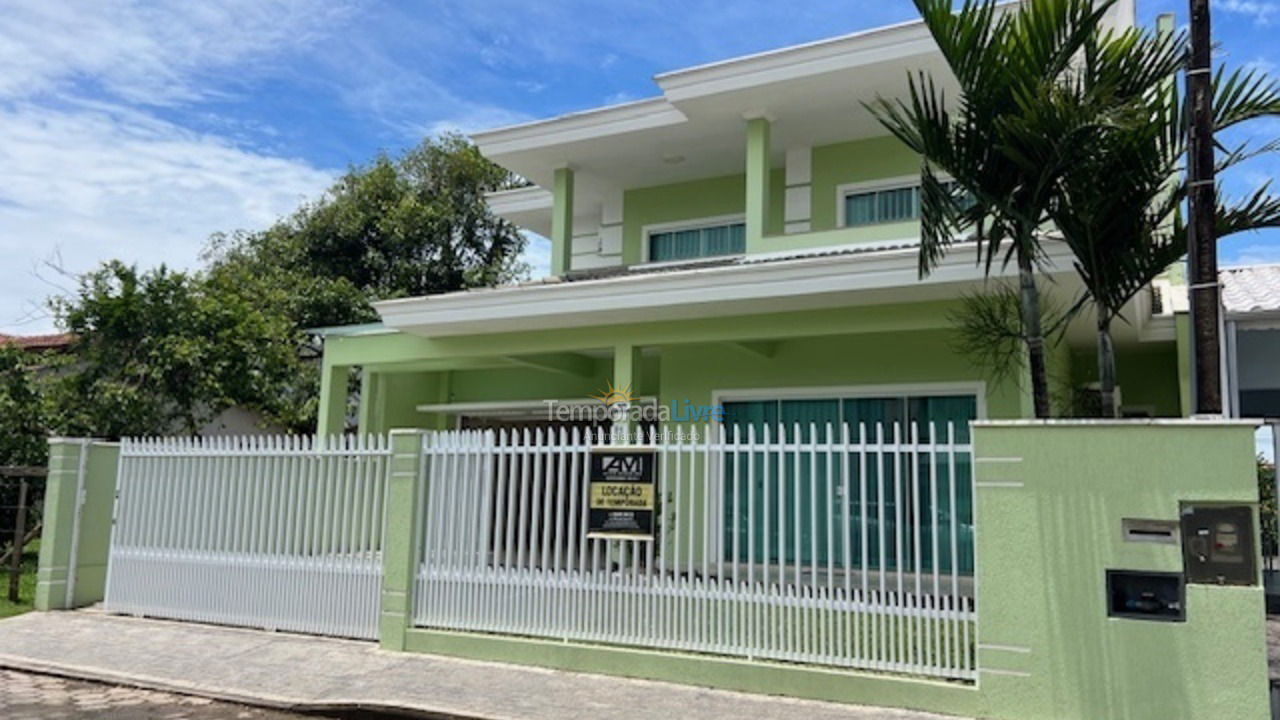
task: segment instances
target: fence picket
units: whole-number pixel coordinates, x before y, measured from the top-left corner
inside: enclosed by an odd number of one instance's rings
[[[971,457],[971,446],[957,441],[954,425],[930,425],[925,438],[913,424],[809,425],[807,438],[800,423],[754,429],[709,426],[686,434],[522,433],[462,431],[434,432],[424,443],[424,461],[434,470],[424,508],[418,586],[412,609],[418,626],[665,648],[967,680],[975,679],[971,628],[975,617],[969,569],[960,562],[972,556],[970,524],[959,512],[961,498],[972,497],[971,480],[956,464]],[[592,445],[637,441],[658,453],[655,540],[587,539],[588,457]],[[447,552],[467,533],[476,533],[463,554]],[[458,462],[466,456],[481,466],[460,472]]]
[[[376,639],[386,475],[391,448],[385,438],[327,438],[261,437],[126,439],[121,442],[119,494],[115,511],[117,530],[112,536],[105,608],[112,612],[270,628],[349,637]]]

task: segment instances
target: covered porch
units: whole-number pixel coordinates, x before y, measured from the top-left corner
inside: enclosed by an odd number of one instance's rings
[[[355,423],[361,432],[380,432],[396,428],[456,429],[475,426],[481,418],[550,422],[555,405],[593,402],[614,392],[662,408],[664,424],[707,423],[709,409],[747,402],[967,396],[974,418],[1014,418],[1031,416],[1030,392],[1018,376],[992,383],[985,370],[957,351],[954,312],[962,295],[984,288],[981,271],[968,252],[958,250],[926,280],[917,278],[915,248],[817,254],[603,275],[598,277],[379,303],[382,325],[342,329],[326,336],[318,429],[322,434],[341,433]],[[1051,375],[1070,380],[1071,345],[1064,341],[1051,349]],[[1060,272],[1046,292],[1065,300],[1076,291],[1072,275]],[[357,368],[360,392],[352,393]]]

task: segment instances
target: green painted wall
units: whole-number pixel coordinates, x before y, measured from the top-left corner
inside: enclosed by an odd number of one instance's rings
[[[746,197],[746,174],[733,175],[629,190],[624,193],[623,221],[623,263],[628,264],[642,263],[643,227],[654,224],[691,221],[709,217],[745,213]],[[783,228],[784,189],[784,169],[772,169],[769,186],[769,223],[765,226],[768,233],[781,233]]]
[[[812,151],[811,233],[784,235],[785,195],[785,168],[771,168],[768,186],[768,214],[764,238],[748,238],[748,253],[792,250],[802,248],[911,238],[918,234],[918,222],[906,222],[855,228],[838,228],[836,188],[843,184],[918,175],[919,158],[895,139],[888,136],[815,147]],[[624,194],[623,262],[627,264],[642,262],[642,228],[653,224],[688,221],[714,216],[745,213],[746,203],[746,177],[744,173],[720,177],[628,190]]]
[[[837,206],[836,189],[839,185],[908,176],[918,176],[920,169],[920,158],[894,138],[886,136],[816,147],[812,150],[811,228],[816,231],[829,230],[837,227]],[[859,236],[869,241],[910,237],[918,233],[918,222],[888,224],[858,229]]]
[[[1153,409],[1155,417],[1181,417],[1178,358],[1175,343],[1149,343],[1135,346],[1117,347],[1117,382],[1121,390],[1122,407]],[[1093,349],[1079,349],[1072,354],[1072,380],[1075,387],[1081,387],[1097,380],[1097,358]]]
[[[1257,497],[1251,425],[1180,421],[980,424],[976,429],[977,533],[980,685],[991,717],[1081,719],[1269,718],[1262,587],[1187,586],[1185,623],[1106,618],[1105,569],[1182,571],[1180,546],[1121,541],[1121,518],[1179,519],[1179,501],[1224,501],[1253,504]]]
[[[1194,422],[1060,422],[992,421],[975,426],[979,682],[972,685],[711,656],[404,627],[398,603],[395,623],[388,623],[384,645],[418,651],[817,699],[928,710],[971,717],[1072,719],[1269,718],[1262,587],[1188,586],[1186,622],[1174,623],[1107,618],[1104,573],[1109,568],[1180,572],[1179,546],[1122,542],[1119,522],[1126,517],[1177,520],[1181,501],[1255,503],[1252,428],[1245,424]]]
[[[771,357],[763,357],[726,343],[667,346],[661,351],[661,401],[665,404],[687,400],[694,404],[711,404],[713,391],[767,388],[824,387],[969,382],[981,382],[985,380],[977,368],[951,348],[952,336],[948,330],[925,331],[794,339],[779,343]],[[988,385],[985,399],[988,417],[1020,417],[1017,388],[1007,384],[1000,386]]]
[[[104,595],[119,449],[118,444],[74,439],[52,439],[43,518],[43,526],[35,602],[37,609],[44,610],[82,607],[101,601]],[[77,513],[76,498],[82,466],[84,500],[82,508]],[[75,574],[71,601],[68,605],[66,591],[69,574]],[[88,453],[82,465],[81,452]]]

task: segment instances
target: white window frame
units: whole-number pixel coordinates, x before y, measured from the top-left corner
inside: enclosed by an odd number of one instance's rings
[[[732,214],[706,217],[688,220],[648,224],[641,227],[642,252],[640,265],[651,267],[658,267],[678,265],[700,262],[712,259],[741,257],[741,254],[727,254],[679,260],[650,261],[650,238],[652,234],[694,230],[733,224],[745,224],[745,213]]]
[[[851,194],[858,194],[901,189],[911,187],[918,187],[922,184],[920,174],[905,176],[840,184],[836,186],[836,201],[837,227],[852,229],[874,227],[912,222],[918,222],[918,219],[875,223],[856,226],[848,226],[846,214],[846,197]],[[940,182],[955,182],[949,174],[937,174],[936,176]]]

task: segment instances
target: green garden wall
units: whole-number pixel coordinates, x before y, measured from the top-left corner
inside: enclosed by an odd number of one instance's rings
[[[35,602],[35,608],[42,610],[82,607],[101,601],[104,595],[108,552],[119,454],[119,444],[77,439],[51,439]],[[78,488],[82,488],[84,498],[81,508],[77,510]],[[68,582],[73,583],[71,596],[66,595]]]
[[[1181,421],[1044,422],[979,423],[975,428],[980,687],[991,717],[1084,719],[1269,718],[1263,588],[1188,585],[1185,623],[1106,618],[1105,569],[1182,572],[1180,546],[1121,541],[1121,518],[1178,519],[1180,501],[1257,502],[1252,425],[1244,423]]]
[[[1178,546],[1121,542],[1120,521],[1126,517],[1177,520],[1180,501],[1256,502],[1251,426],[1243,423],[1176,421],[989,421],[975,425],[979,681],[973,685],[710,656],[413,628],[407,619],[410,570],[398,556],[388,597],[399,611],[384,614],[384,647],[815,699],[926,710],[971,717],[1080,719],[1269,718],[1262,587],[1188,586],[1186,622],[1176,623],[1107,618],[1104,587],[1105,569],[1181,571],[1181,554]]]

